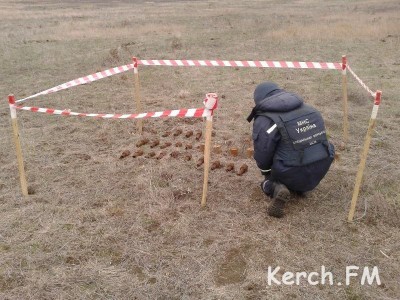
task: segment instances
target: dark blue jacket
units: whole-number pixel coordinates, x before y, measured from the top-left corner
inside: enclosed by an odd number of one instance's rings
[[[315,188],[327,172],[333,159],[334,151],[333,146],[326,141],[326,154],[315,162],[299,166],[290,165],[275,157],[278,149],[282,149],[282,137],[277,125],[270,117],[258,114],[263,112],[275,114],[286,114],[289,112],[304,109],[303,100],[298,96],[294,94],[285,92],[284,90],[277,90],[267,95],[269,96],[257,103],[254,109],[255,117],[253,127],[254,158],[263,175],[269,176],[270,180],[282,182],[291,190],[302,192],[309,191]]]

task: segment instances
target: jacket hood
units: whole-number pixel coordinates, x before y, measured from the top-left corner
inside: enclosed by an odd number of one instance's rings
[[[295,109],[301,106],[304,102],[302,98],[295,94],[287,92],[284,90],[280,89],[274,92],[269,96],[260,101],[256,102],[255,111],[283,112],[290,111]]]
[[[254,91],[254,95],[253,97],[256,105],[264,99],[269,96],[272,95],[273,92],[280,90],[279,86],[273,82],[270,82],[266,81],[268,82],[264,82],[258,85],[257,86]]]

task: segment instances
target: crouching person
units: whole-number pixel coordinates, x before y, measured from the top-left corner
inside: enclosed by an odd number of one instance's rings
[[[279,218],[283,217],[285,204],[291,199],[291,192],[299,194],[313,190],[327,173],[334,158],[334,147],[327,139],[324,122],[320,113],[313,107],[304,103],[298,95],[287,92],[272,82],[265,82],[258,85],[254,92],[255,106],[247,120],[251,122],[254,118],[253,129],[254,158],[265,179],[261,184],[262,191],[274,200],[267,211],[268,215]]]

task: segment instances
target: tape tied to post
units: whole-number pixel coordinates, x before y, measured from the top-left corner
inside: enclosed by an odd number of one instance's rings
[[[218,105],[218,95],[215,93],[208,93],[207,92],[206,97],[203,102],[204,105],[206,109],[211,110],[209,111],[213,112],[213,110],[217,109]]]

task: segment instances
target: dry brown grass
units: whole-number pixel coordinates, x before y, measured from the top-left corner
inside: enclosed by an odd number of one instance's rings
[[[258,1],[177,1],[144,2],[72,1],[62,4],[58,1],[32,2],[1,0],[0,5],[1,94],[0,117],[0,299],[363,299],[397,299],[399,294],[400,224],[398,128],[400,109],[396,100],[398,95],[400,6],[396,1]],[[172,145],[163,159],[120,157],[123,150],[134,151],[138,138],[134,121],[70,118],[18,112],[29,186],[35,194],[21,198],[6,96],[11,92],[20,98],[60,83],[110,67],[129,63],[132,55],[145,59],[203,59],[339,61],[342,54],[347,54],[351,66],[371,88],[383,90],[383,101],[371,147],[356,217],[363,216],[364,203],[368,204],[367,215],[351,226],[346,221],[359,157],[372,107],[372,99],[353,79],[349,77],[350,135],[349,147],[339,152],[340,158],[317,189],[305,199],[294,199],[283,221],[267,218],[265,212],[268,201],[259,189],[260,176],[254,162],[241,155],[235,160],[225,154],[231,145],[245,149],[252,129],[245,119],[252,106],[251,95],[257,83],[268,79],[300,94],[323,112],[332,141],[338,146],[342,141],[341,76],[334,71],[255,69],[140,67],[143,101],[148,111],[185,107],[199,107],[206,92],[215,91],[222,97],[216,114],[214,142],[222,145],[224,152],[213,157],[225,164],[234,160],[236,168],[246,162],[250,171],[241,177],[219,168],[211,172],[207,208],[201,210],[199,204],[202,187],[202,169],[195,166],[200,153],[196,148],[201,142],[181,135],[160,138],[160,142],[170,141]],[[26,104],[87,112],[130,112],[134,110],[132,73],[125,74],[32,100]],[[355,282],[348,286],[266,286],[266,268],[279,265],[287,271],[317,271],[323,265],[343,280],[346,265],[379,266],[383,286],[361,286]],[[145,135],[151,140],[177,128],[196,131],[204,128],[202,120],[145,120]],[[193,155],[192,161],[169,157],[177,142],[194,144],[192,150],[178,149]]]

